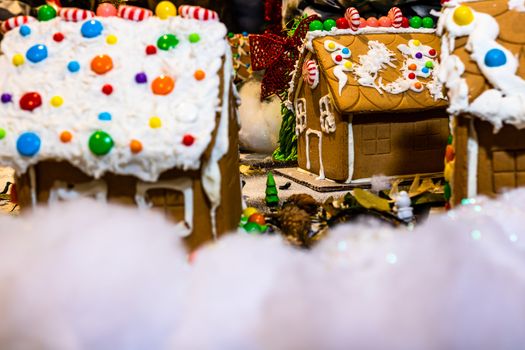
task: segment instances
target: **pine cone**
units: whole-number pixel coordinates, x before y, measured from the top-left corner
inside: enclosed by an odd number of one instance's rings
[[[305,211],[296,206],[289,205],[281,210],[279,220],[281,229],[283,233],[292,243],[307,247],[309,244],[309,233],[311,226],[311,222],[310,215]]]
[[[311,195],[305,194],[294,194],[287,199],[285,206],[291,204],[305,211],[310,215],[314,215],[318,212],[319,204]]]

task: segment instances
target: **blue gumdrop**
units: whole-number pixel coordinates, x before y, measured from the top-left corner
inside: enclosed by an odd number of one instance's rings
[[[244,31],[243,33],[242,31],[242,35],[245,37],[249,36],[248,35],[248,32]]]
[[[100,21],[96,20],[89,20],[82,24],[81,29],[81,33],[83,37],[88,38],[93,38],[98,36],[101,35],[101,34],[103,30],[103,26]]]
[[[343,48],[342,51],[343,54],[346,55],[350,53],[348,52],[350,52],[348,48]]]
[[[111,121],[112,117],[110,113],[106,112],[103,112],[98,115],[98,119],[102,121]]]
[[[41,143],[40,137],[36,134],[32,132],[25,132],[19,136],[16,144],[18,152],[23,156],[27,156],[28,157],[33,156],[38,153],[40,149]]]
[[[68,64],[67,68],[70,72],[74,73],[79,71],[80,69],[80,65],[78,61],[70,61]]]
[[[423,73],[425,74],[429,73],[429,68],[425,67],[423,67],[422,70]]]
[[[30,61],[34,63],[37,63],[42,61],[48,57],[48,53],[46,45],[38,44],[33,46],[28,50],[26,54],[26,58]]]
[[[31,34],[31,30],[27,25],[23,25],[19,28],[19,32],[21,36],[25,37]]]
[[[504,65],[507,63],[507,59],[505,54],[502,50],[498,49],[491,49],[486,53],[485,57],[484,62],[487,67],[499,67]]]

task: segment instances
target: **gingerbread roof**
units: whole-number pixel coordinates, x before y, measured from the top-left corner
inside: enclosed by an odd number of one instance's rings
[[[312,59],[317,61],[321,73],[325,76],[335,105],[341,112],[352,113],[360,113],[374,111],[405,111],[430,109],[445,106],[447,101],[443,99],[443,89],[433,73],[439,64],[437,60],[440,48],[439,38],[430,29],[414,30],[402,28],[398,29],[388,28],[382,32],[380,28],[368,28],[372,30],[361,29],[356,32],[335,29],[331,32],[309,32],[302,60]],[[301,75],[296,70],[294,86],[297,87]],[[298,66],[298,70],[304,69],[302,61]]]
[[[494,0],[496,1],[451,1],[446,4],[439,23],[439,33],[443,35],[442,69],[439,76],[447,85],[451,106],[450,110],[453,114],[468,113],[493,123],[496,129],[507,123],[525,126],[525,6],[523,1]]]
[[[134,175],[146,181],[155,181],[163,171],[175,167],[183,169],[199,169],[204,153],[209,147],[216,127],[217,113],[228,100],[223,98],[223,65],[226,60],[229,69],[230,49],[225,39],[226,27],[217,21],[206,21],[177,17],[164,20],[154,17],[137,22],[115,17],[105,18],[96,17],[82,22],[70,22],[57,18],[47,22],[32,22],[8,32],[2,43],[0,61],[0,92],[2,99],[0,106],[0,164],[12,167],[22,174],[31,165],[44,160],[66,160],[91,176],[99,177],[106,172],[124,175]],[[231,75],[231,69],[224,74]]]

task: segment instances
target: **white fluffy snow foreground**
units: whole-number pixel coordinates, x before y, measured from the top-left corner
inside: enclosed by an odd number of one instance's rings
[[[341,226],[309,253],[286,246],[278,237],[260,237],[243,234],[231,235],[197,253],[193,265],[188,264],[182,245],[175,239],[172,226],[156,215],[115,207],[109,208],[93,203],[73,203],[20,218],[0,217],[0,349],[351,349],[519,349],[525,342],[525,189],[507,194],[494,203],[483,199],[445,215],[434,217],[414,230],[394,230],[371,223]]]

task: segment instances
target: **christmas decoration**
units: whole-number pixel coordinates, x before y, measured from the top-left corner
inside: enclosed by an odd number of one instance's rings
[[[279,202],[278,192],[273,174],[270,170],[267,176],[266,189],[265,194],[266,192],[265,200],[266,204],[270,207],[274,207],[278,206]]]

